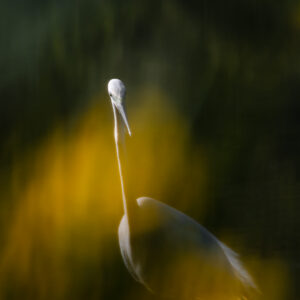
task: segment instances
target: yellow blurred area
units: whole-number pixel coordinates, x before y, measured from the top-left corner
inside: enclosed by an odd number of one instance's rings
[[[94,280],[88,299],[105,299],[102,292],[106,272],[100,268],[108,261],[113,261],[115,252],[110,252],[111,243],[117,243],[117,227],[123,213],[121,195],[113,137],[113,123],[111,109],[107,97],[99,97],[94,105],[72,127],[58,126],[30,155],[17,159],[8,188],[12,196],[12,204],[4,208],[9,212],[6,216],[3,241],[0,260],[0,299],[83,299],[85,281]],[[172,107],[171,102],[159,93],[152,90],[147,92],[143,91],[143,102],[133,109],[129,108],[128,115],[133,133],[127,144],[129,172],[128,183],[136,196],[149,196],[169,204],[183,211],[193,208],[205,213],[206,186],[208,170],[203,159],[205,152],[200,146],[196,147],[192,142],[189,133],[188,123]],[[255,257],[248,260],[248,264],[262,291],[261,299],[283,299],[288,287],[288,273],[283,263],[278,260],[265,261]],[[122,299],[143,299],[140,290],[136,291],[131,288],[126,289]],[[111,281],[120,279],[111,277]]]

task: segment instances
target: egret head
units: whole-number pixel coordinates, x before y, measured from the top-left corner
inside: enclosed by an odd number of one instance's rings
[[[131,135],[131,131],[128,123],[126,114],[124,108],[124,101],[126,93],[126,89],[125,86],[121,80],[117,79],[111,79],[108,84],[108,92],[114,109],[116,109],[119,113],[127,128],[129,135]]]

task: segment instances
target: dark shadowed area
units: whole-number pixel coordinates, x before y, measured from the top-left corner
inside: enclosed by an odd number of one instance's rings
[[[133,135],[128,141],[129,183],[133,197],[150,196],[175,207],[194,218],[239,254],[263,293],[257,299],[286,300],[299,298],[300,258],[300,23],[300,2],[294,0],[278,1],[224,1],[136,0],[36,1],[2,0],[0,4],[0,283],[0,299],[158,299],[133,280],[125,268],[119,252],[117,229],[123,213],[113,138],[113,120],[107,89],[108,80],[115,77],[123,80],[127,88],[127,109]]]

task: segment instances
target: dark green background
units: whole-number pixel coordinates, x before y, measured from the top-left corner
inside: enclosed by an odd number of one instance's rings
[[[300,171],[300,116],[300,5],[299,1],[238,0],[220,1],[113,1],[34,1],[2,0],[0,6],[0,161],[4,186],[14,156],[26,153],[53,128],[57,121],[68,123],[86,109],[93,94],[105,92],[107,81],[113,77],[123,78],[131,92],[146,85],[155,87],[170,96],[174,105],[190,123],[190,128],[195,144],[205,144],[210,151],[207,160],[212,180],[208,189],[211,207],[203,223],[216,231],[220,228],[240,230],[246,236],[247,250],[263,258],[278,256],[286,262],[292,275],[290,299],[297,299],[296,277],[300,275]],[[119,294],[110,280],[103,299]],[[124,279],[128,275],[121,265],[110,266],[116,272],[122,269]],[[92,287],[87,282],[87,296]],[[108,265],[108,272],[114,274]]]

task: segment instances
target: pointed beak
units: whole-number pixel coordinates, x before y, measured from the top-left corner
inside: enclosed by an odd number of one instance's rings
[[[127,118],[123,105],[120,103],[117,104],[113,102],[113,106],[114,104],[115,106],[116,107],[124,122],[128,131],[128,133],[131,137],[131,132],[128,122]]]

